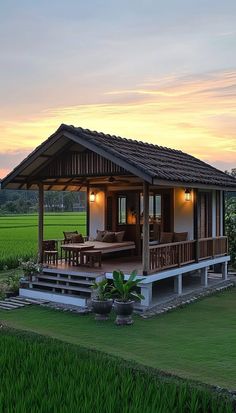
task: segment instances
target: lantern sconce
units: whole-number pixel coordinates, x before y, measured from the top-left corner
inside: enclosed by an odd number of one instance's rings
[[[190,188],[186,188],[185,191],[185,201],[191,201],[192,198],[191,193],[191,189]]]
[[[91,192],[90,195],[90,202],[95,202],[96,198],[96,196],[95,192]]]

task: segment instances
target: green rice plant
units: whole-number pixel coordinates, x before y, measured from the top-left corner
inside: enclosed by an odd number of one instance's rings
[[[2,328],[0,335],[0,364],[1,368],[0,383],[0,412],[27,413],[31,411],[35,413],[50,413],[54,412],[69,413],[75,412],[82,413],[99,412],[114,413],[214,413],[233,413],[231,401],[225,396],[219,396],[207,388],[194,386],[183,381],[158,375],[152,370],[132,364],[117,358],[113,358],[101,353],[51,339],[35,335]]]
[[[38,214],[28,214],[26,215],[11,215],[0,216],[0,231],[1,235],[0,240],[0,271],[6,266],[9,268],[16,268],[20,259],[27,262],[30,258],[37,259],[38,220]],[[65,213],[45,214],[44,225],[44,239],[59,239],[63,238],[63,231],[75,229],[82,233],[84,236],[86,233],[86,213],[81,212],[75,213]]]

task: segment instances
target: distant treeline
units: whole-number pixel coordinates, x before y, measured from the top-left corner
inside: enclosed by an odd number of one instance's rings
[[[38,192],[29,190],[28,191],[22,190],[0,190],[0,214],[20,214],[37,212],[38,206]],[[45,191],[45,210],[48,212],[73,211],[84,211],[86,207],[86,192],[50,191]]]

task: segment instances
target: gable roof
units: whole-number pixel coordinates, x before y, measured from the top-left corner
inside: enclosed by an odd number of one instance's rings
[[[129,172],[155,185],[179,184],[191,186],[206,186],[226,188],[232,190],[236,188],[236,179],[229,175],[198,159],[181,151],[135,140],[123,138],[81,128],[62,124],[57,131],[38,147],[7,176],[2,182],[2,187],[8,187],[8,183],[13,183],[17,176],[22,180],[27,177],[27,173],[32,173],[36,169],[43,168],[47,160],[47,154],[56,155],[56,153],[66,147],[69,140],[76,142],[110,160],[123,168]]]

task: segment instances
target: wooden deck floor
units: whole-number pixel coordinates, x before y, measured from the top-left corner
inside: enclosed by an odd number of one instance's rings
[[[100,269],[97,265],[93,268],[86,266],[70,266],[66,264],[64,260],[59,260],[58,265],[49,265],[48,268],[53,268],[63,270],[69,270],[80,273],[83,272],[97,274],[111,273],[114,270],[122,270],[126,274],[130,274],[134,270],[136,270],[138,275],[142,275],[142,263],[140,258],[136,257],[120,257],[118,258],[109,258],[102,260],[102,266]]]

